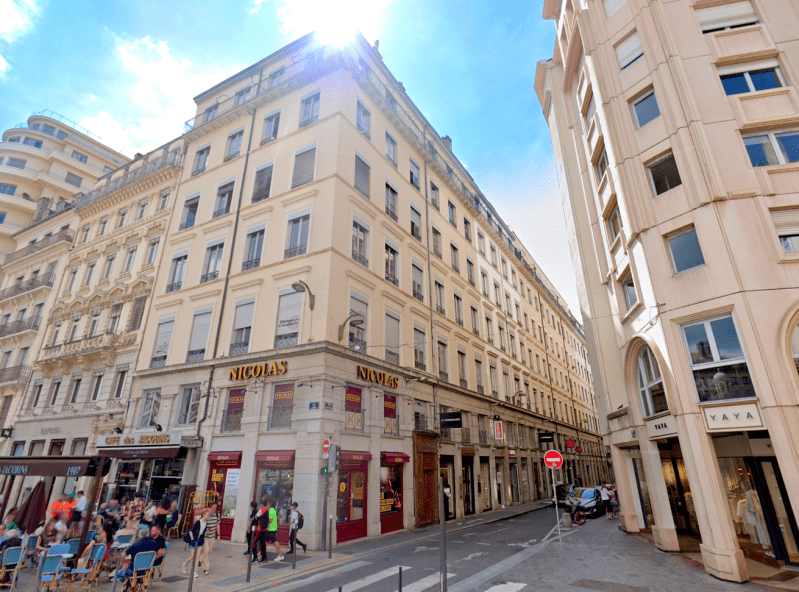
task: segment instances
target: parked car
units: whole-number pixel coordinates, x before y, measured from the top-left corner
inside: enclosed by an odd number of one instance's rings
[[[587,488],[574,488],[567,499],[567,503],[581,510],[590,518],[594,518],[605,514],[605,509],[601,500],[601,487],[589,487]]]
[[[569,497],[575,488],[575,485],[570,485],[558,484],[555,489],[558,503],[560,506],[566,503]],[[554,500],[553,503],[554,506]]]

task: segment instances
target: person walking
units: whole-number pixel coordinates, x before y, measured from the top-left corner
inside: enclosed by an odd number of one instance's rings
[[[195,578],[199,577],[199,565],[202,556],[201,549],[204,543],[204,538],[207,525],[209,510],[205,509],[201,514],[200,518],[197,519],[190,530],[184,535],[184,540],[192,550],[196,549],[196,560],[194,576]],[[192,560],[193,556],[190,552],[189,558],[182,564],[182,573],[187,575],[187,567]]]
[[[246,535],[247,544],[247,548],[243,554],[245,555],[249,554],[253,554],[253,549],[255,542],[253,539],[253,526],[257,526],[255,522],[258,509],[258,504],[254,501],[250,501],[250,512]]]
[[[602,504],[605,510],[606,514],[606,519],[611,519],[611,513],[610,494],[607,485],[603,484],[600,492]]]
[[[274,503],[272,499],[269,499],[267,507],[268,511],[268,523],[266,537],[266,542],[273,545],[277,553],[277,557],[273,561],[279,562],[284,560],[280,545],[277,539],[278,519],[276,510],[274,507]]]
[[[298,531],[301,527],[300,520],[301,515],[298,510],[298,503],[294,501],[291,505],[290,534],[290,549],[287,553],[295,553],[297,543],[298,544],[303,547],[303,552],[305,553],[308,546],[298,539]]]
[[[203,558],[202,562],[204,575],[209,575],[211,563],[210,560],[210,554],[213,552],[215,543],[218,536],[219,516],[217,511],[219,506],[214,502],[209,509],[203,547]]]
[[[76,497],[75,504],[73,510],[72,521],[80,523],[81,520],[87,509],[88,501],[83,490],[81,490],[76,493]]]
[[[255,536],[255,540],[253,546],[253,562],[267,562],[267,557],[266,546],[269,521],[268,502],[262,500],[259,508],[254,518],[256,527]],[[260,559],[257,557],[260,553]]]

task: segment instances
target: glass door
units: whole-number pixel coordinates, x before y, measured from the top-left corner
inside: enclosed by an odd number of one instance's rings
[[[759,459],[754,460],[756,467],[756,480],[762,504],[762,509],[777,558],[784,561],[795,564],[799,563],[799,551],[797,547],[797,525],[787,495],[776,460],[773,458]]]
[[[365,537],[367,532],[366,523],[367,467],[366,462],[350,468],[343,468],[339,471],[337,489],[337,543],[358,538]]]

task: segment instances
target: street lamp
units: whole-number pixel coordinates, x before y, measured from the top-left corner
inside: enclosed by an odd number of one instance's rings
[[[520,390],[515,393],[512,397],[513,404],[522,407],[521,401],[522,399],[527,397],[528,396],[525,392]],[[518,397],[520,401],[520,403],[515,402],[517,398]]]
[[[363,325],[365,320],[362,314],[356,312],[352,312],[338,328],[338,341],[340,342],[344,336],[344,332],[348,323],[352,326],[358,327]]]
[[[292,289],[296,292],[302,293],[307,291],[309,295],[309,299],[308,301],[310,310],[313,311],[315,301],[315,297],[312,293],[309,287],[305,282],[301,280],[296,280],[292,285]]]

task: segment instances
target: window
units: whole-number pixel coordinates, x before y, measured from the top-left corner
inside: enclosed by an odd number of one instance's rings
[[[236,93],[235,97],[236,107],[245,103],[249,100],[250,96],[251,87],[247,85],[247,87],[239,90]]]
[[[102,278],[104,280],[109,278],[111,274],[116,256],[116,253],[112,253],[107,256],[106,263],[103,273]]]
[[[467,278],[469,282],[472,286],[475,286],[474,269],[474,265],[471,260],[467,259]]]
[[[81,242],[85,243],[86,242],[87,242],[89,237],[91,226],[88,224],[82,227],[82,233],[83,231]]]
[[[399,285],[398,272],[398,251],[390,245],[386,243],[385,248],[385,276],[386,280],[397,286]]]
[[[216,103],[207,108],[205,111],[205,121],[206,123],[216,118],[218,111],[218,104]]]
[[[68,172],[65,179],[66,182],[77,187],[81,187],[82,182],[82,178],[72,173]]]
[[[196,386],[184,386],[182,390],[178,420],[178,424],[185,425],[195,424],[197,421],[201,396],[200,387]]]
[[[210,152],[210,146],[206,146],[196,152],[194,170],[192,174],[195,175],[203,172],[206,170],[208,159]]]
[[[490,364],[489,369],[490,386],[492,394],[495,398],[498,398],[497,375],[496,367],[494,364]]]
[[[148,199],[144,199],[139,202],[137,217],[137,219],[141,219],[145,217],[147,212],[148,204]]]
[[[608,160],[607,153],[605,147],[603,147],[594,165],[596,172],[598,181],[601,181],[608,167]]]
[[[87,337],[91,337],[95,336],[100,320],[100,315],[99,311],[93,314],[90,324]]]
[[[270,413],[269,430],[286,429],[291,429],[292,425],[293,402],[294,396],[294,383],[275,384],[274,391],[273,404]]]
[[[370,168],[369,164],[357,155],[355,157],[355,162],[354,185],[357,190],[362,193],[365,197],[370,198]]]
[[[184,204],[183,219],[181,224],[179,230],[190,228],[195,225],[200,198],[199,195],[186,199]]]
[[[511,268],[511,282],[514,289],[517,288],[517,275],[515,269]]]
[[[306,214],[294,218],[288,221],[287,242],[284,258],[286,259],[306,254],[307,249],[310,214]]]
[[[397,143],[395,139],[386,131],[386,157],[396,168],[397,164]]]
[[[466,352],[458,349],[457,355],[458,369],[459,381],[459,385],[463,388],[468,388],[467,371],[468,373],[466,358]]]
[[[641,398],[644,415],[646,417],[668,411],[668,405],[663,384],[663,381],[656,358],[651,350],[648,346],[643,346],[637,358],[637,374],[639,391]]]
[[[129,316],[128,323],[128,331],[135,331],[140,329],[143,316],[145,309],[146,300],[147,296],[143,294],[134,298],[134,299]]]
[[[75,404],[77,401],[77,396],[78,396],[82,380],[83,379],[79,376],[73,378],[72,388],[70,397],[69,404]]]
[[[116,387],[114,391],[114,399],[120,399],[123,392],[126,379],[127,371],[125,370],[120,370],[117,375]]]
[[[100,220],[100,223],[97,234],[98,237],[104,235],[106,231],[108,223],[108,217],[105,217]]]
[[[255,268],[260,267],[264,239],[265,235],[265,229],[249,232],[247,236],[245,259],[241,270],[244,271]]]
[[[98,399],[103,379],[103,373],[95,375],[94,385],[92,390],[91,401],[97,401]]]
[[[78,266],[71,269],[69,278],[67,286],[67,292],[71,292],[73,290],[76,279],[79,270]]]
[[[349,324],[349,337],[348,344],[351,349],[364,352],[366,351],[366,336],[368,313],[368,301],[364,298],[355,294],[351,294],[350,299],[350,314],[354,314],[359,315],[359,318],[352,319]]]
[[[463,220],[464,230],[464,235],[466,239],[470,242],[472,241],[471,232],[471,225],[470,221],[466,218],[464,216]]]
[[[750,0],[745,0],[738,2],[728,3],[721,5],[698,9],[696,11],[696,16],[703,33],[708,33],[751,25],[760,22]]]
[[[682,326],[683,332],[699,400],[703,402],[756,397],[745,357],[739,341],[733,317],[728,315]]]
[[[670,252],[675,273],[679,273],[704,265],[705,262],[694,226],[682,230],[667,237]]]
[[[454,297],[454,311],[456,322],[461,326],[465,325],[464,324],[462,306],[462,299],[459,295],[455,294]]]
[[[301,101],[301,116],[300,127],[303,127],[317,121],[319,116],[320,97],[320,93],[318,92],[312,96]]]
[[[654,163],[647,166],[653,189],[656,195],[660,195],[682,184],[677,165],[672,153]]]
[[[490,247],[491,263],[494,268],[497,268],[497,253],[496,249],[493,244]]]
[[[388,182],[385,187],[385,210],[387,215],[395,221],[398,221],[397,210],[397,192]]]
[[[217,192],[216,201],[213,217],[214,218],[227,214],[230,210],[235,182],[230,182],[218,188]]]
[[[212,316],[212,311],[203,311],[194,314],[193,324],[189,344],[189,350],[187,354],[187,362],[194,362],[204,360]]]
[[[415,400],[414,405],[414,431],[423,431],[427,430],[427,423],[426,419],[427,403],[419,400]]]
[[[111,333],[116,333],[119,326],[119,322],[123,305],[122,301],[117,303],[113,304],[109,315],[109,326],[108,331]]]
[[[275,87],[282,83],[285,79],[285,74],[286,72],[285,67],[281,67],[268,75],[268,88],[270,89]]]
[[[489,298],[489,296],[488,277],[486,273],[481,271],[481,280],[483,295],[484,297]]]
[[[263,143],[269,142],[277,138],[280,118],[280,113],[278,112],[266,117],[264,121],[264,126]]]
[[[226,158],[232,158],[238,156],[240,153],[243,137],[243,131],[238,131],[228,137],[228,147],[227,151]]]
[[[416,369],[426,370],[426,349],[425,344],[426,340],[426,336],[424,331],[418,328],[414,328],[414,361]]]
[[[355,220],[353,220],[352,247],[352,259],[368,268],[367,247],[368,233],[368,229]]]
[[[415,188],[419,189],[420,169],[419,165],[413,160],[410,160],[409,167],[409,179],[411,183]]]
[[[660,116],[660,112],[654,90],[650,90],[632,101],[631,106],[636,126],[636,128],[640,128]]]
[[[478,251],[479,251],[481,255],[485,256],[485,241],[484,236],[482,233],[478,232]]]
[[[249,347],[254,309],[254,302],[244,302],[237,305],[235,313],[233,340],[230,347],[230,355],[237,355],[247,353]]]
[[[21,138],[19,137],[21,136],[18,136],[14,137],[10,137],[7,141],[11,143],[19,143]],[[34,128],[32,129],[36,129],[38,128]]]
[[[315,147],[313,147],[297,153],[296,152],[294,169],[292,179],[292,189],[304,185],[313,181],[315,161]]]
[[[609,18],[619,10],[627,4],[627,0],[603,0],[604,11],[606,18]]]
[[[165,367],[174,326],[174,320],[167,320],[159,322],[155,342],[155,346],[150,367],[152,368]]]
[[[621,223],[618,205],[615,205],[607,219],[607,223],[611,244],[615,241],[619,234],[621,229]]]
[[[50,406],[55,406],[60,390],[62,382],[61,380],[54,380],[51,387],[51,391]]]
[[[447,351],[447,345],[444,341],[439,341],[437,350],[438,356],[437,360],[438,364],[439,373],[441,380],[448,381],[449,379],[448,374]]]
[[[147,251],[145,265],[150,265],[154,264],[158,252],[160,241],[160,236],[150,238],[148,245],[148,249]]]
[[[455,245],[451,245],[451,266],[453,270],[457,273],[459,273],[459,250]]]
[[[43,388],[43,384],[40,383],[34,386],[34,392],[31,403],[31,407],[34,408],[38,407],[39,403],[41,399],[41,395]]]
[[[41,148],[43,143],[39,140],[35,140],[34,138],[26,137],[25,136],[23,143],[25,145],[31,146],[35,148]],[[73,152],[73,158],[75,153],[77,152]]]
[[[155,390],[151,391],[146,391],[142,399],[142,407],[139,422],[139,428],[144,428],[156,426],[158,413],[160,409],[161,394],[159,390]]]
[[[457,228],[456,214],[456,210],[455,206],[452,202],[448,202],[448,211],[449,223],[453,226]]]
[[[482,360],[479,358],[475,358],[475,372],[477,392],[483,394],[484,389],[483,386],[483,379]]]
[[[251,200],[253,204],[268,198],[270,194],[271,185],[273,170],[273,165],[268,165],[256,170],[252,200]]]
[[[436,311],[443,315],[447,315],[444,307],[444,285],[437,280],[434,283],[436,302]]]
[[[7,162],[7,166],[14,167],[14,168],[23,169],[26,167],[26,160],[17,158],[9,157]]]
[[[275,342],[275,347],[286,347],[297,345],[301,320],[303,297],[302,293],[292,291],[279,295],[278,314]]]
[[[771,210],[770,215],[783,249],[787,253],[792,253],[799,252],[799,209],[795,208],[789,209]]]
[[[479,314],[478,309],[471,305],[471,318],[472,330],[475,335],[479,336]]]
[[[773,67],[769,68],[733,73],[720,76],[723,87],[727,96],[777,88],[785,86],[781,72],[778,67]]]
[[[638,302],[636,290],[633,278],[631,272],[628,271],[619,282],[621,286],[627,310],[629,310]]]
[[[134,246],[129,247],[127,251],[123,272],[129,272],[132,270],[137,250],[137,245],[132,245]]]
[[[83,286],[87,286],[90,284],[96,264],[96,260],[94,261],[89,261],[83,284]]]
[[[431,205],[438,210],[440,206],[439,205],[439,189],[435,184],[431,183],[430,186],[430,197]]]
[[[75,150],[73,150],[72,155],[71,155],[73,159],[77,160],[82,163],[87,163],[87,156],[83,154],[82,154]]]
[[[359,131],[368,137],[370,136],[370,112],[359,100],[357,103],[356,124]]]
[[[345,430],[354,431],[363,431],[363,404],[362,389],[352,386],[347,385],[345,393]]]
[[[643,54],[640,38],[637,32],[634,32],[616,46],[616,53],[620,69],[624,69],[641,57]]]
[[[783,132],[774,132],[744,137],[744,143],[753,167],[768,166],[795,162],[799,161],[799,131],[794,130]]]
[[[221,266],[224,247],[224,243],[221,243],[207,247],[204,269],[199,283],[203,283],[217,279],[219,277],[219,273]]]
[[[412,265],[412,281],[413,297],[424,303],[423,269],[414,262]]]
[[[411,228],[410,228],[412,236],[421,242],[421,214],[415,207],[411,206]]]
[[[7,195],[12,196],[14,195],[16,190],[16,186],[7,184],[0,184],[0,194],[3,194]],[[2,164],[1,160],[0,159],[0,164]]]
[[[181,255],[183,256],[174,257],[172,261],[172,266],[166,291],[167,293],[176,291],[181,289],[187,262],[187,255]]]
[[[507,281],[508,277],[508,270],[507,261],[503,256],[501,259],[501,267],[503,276]]]
[[[433,252],[437,257],[442,258],[441,247],[441,233],[434,226],[432,229],[432,234]]]
[[[387,362],[397,365],[400,365],[400,317],[391,311],[386,311],[385,316],[385,358]]]

